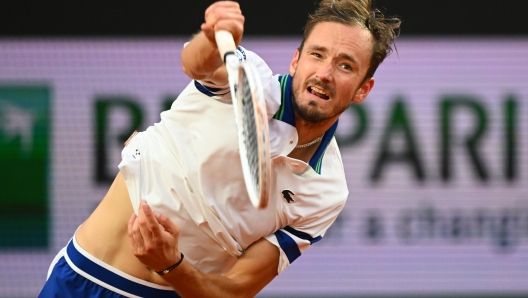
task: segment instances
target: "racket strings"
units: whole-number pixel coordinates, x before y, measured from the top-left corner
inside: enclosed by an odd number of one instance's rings
[[[259,159],[259,144],[257,127],[254,108],[253,97],[252,93],[249,87],[249,83],[247,77],[243,75],[242,80],[242,84],[238,87],[242,87],[238,91],[242,98],[241,98],[243,122],[243,141],[246,148],[246,152],[251,178],[257,194],[259,193],[260,180]]]

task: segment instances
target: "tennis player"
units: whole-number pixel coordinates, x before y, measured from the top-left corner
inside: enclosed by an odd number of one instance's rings
[[[66,247],[60,251],[50,267],[47,281],[39,297],[253,297],[313,244],[321,240],[344,206],[348,193],[342,161],[334,136],[340,115],[352,104],[360,104],[374,87],[373,73],[390,52],[400,20],[388,19],[372,8],[369,0],[323,0],[306,25],[303,42],[293,56],[288,75],[274,75],[262,59],[251,51],[238,47],[237,56],[256,67],[262,83],[268,112],[273,178],[268,208],[255,209],[247,196],[238,152],[237,137],[226,71],[215,43],[214,32],[221,29],[231,32],[238,46],[243,36],[244,18],[237,2],[222,1],[212,4],[206,11],[201,30],[182,50],[183,71],[193,79],[169,109],[161,114],[161,121],[144,131],[131,136],[122,152],[120,171],[105,197],[93,213],[79,228]]]

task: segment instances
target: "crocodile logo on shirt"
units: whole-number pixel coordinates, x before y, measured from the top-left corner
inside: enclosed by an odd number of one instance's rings
[[[282,191],[283,198],[288,202],[286,203],[291,203],[296,201],[292,198],[293,197],[291,196],[296,194],[291,191],[291,190],[286,189]]]

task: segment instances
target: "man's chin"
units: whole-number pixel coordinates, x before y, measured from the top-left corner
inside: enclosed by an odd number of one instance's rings
[[[319,103],[315,100],[309,100],[306,104],[300,105],[294,98],[293,103],[293,108],[297,116],[307,122],[315,124],[319,123],[328,119],[327,115],[324,115],[320,110]]]
[[[327,119],[327,117],[318,111],[314,108],[310,109],[305,109],[301,108],[297,111],[297,115],[302,119],[308,122],[313,123],[319,123]]]

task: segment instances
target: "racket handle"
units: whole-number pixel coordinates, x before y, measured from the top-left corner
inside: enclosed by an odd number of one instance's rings
[[[220,55],[224,62],[226,61],[226,56],[230,54],[235,54],[236,50],[236,45],[233,38],[232,33],[226,30],[220,30],[215,32],[215,37],[218,49],[219,49]]]

